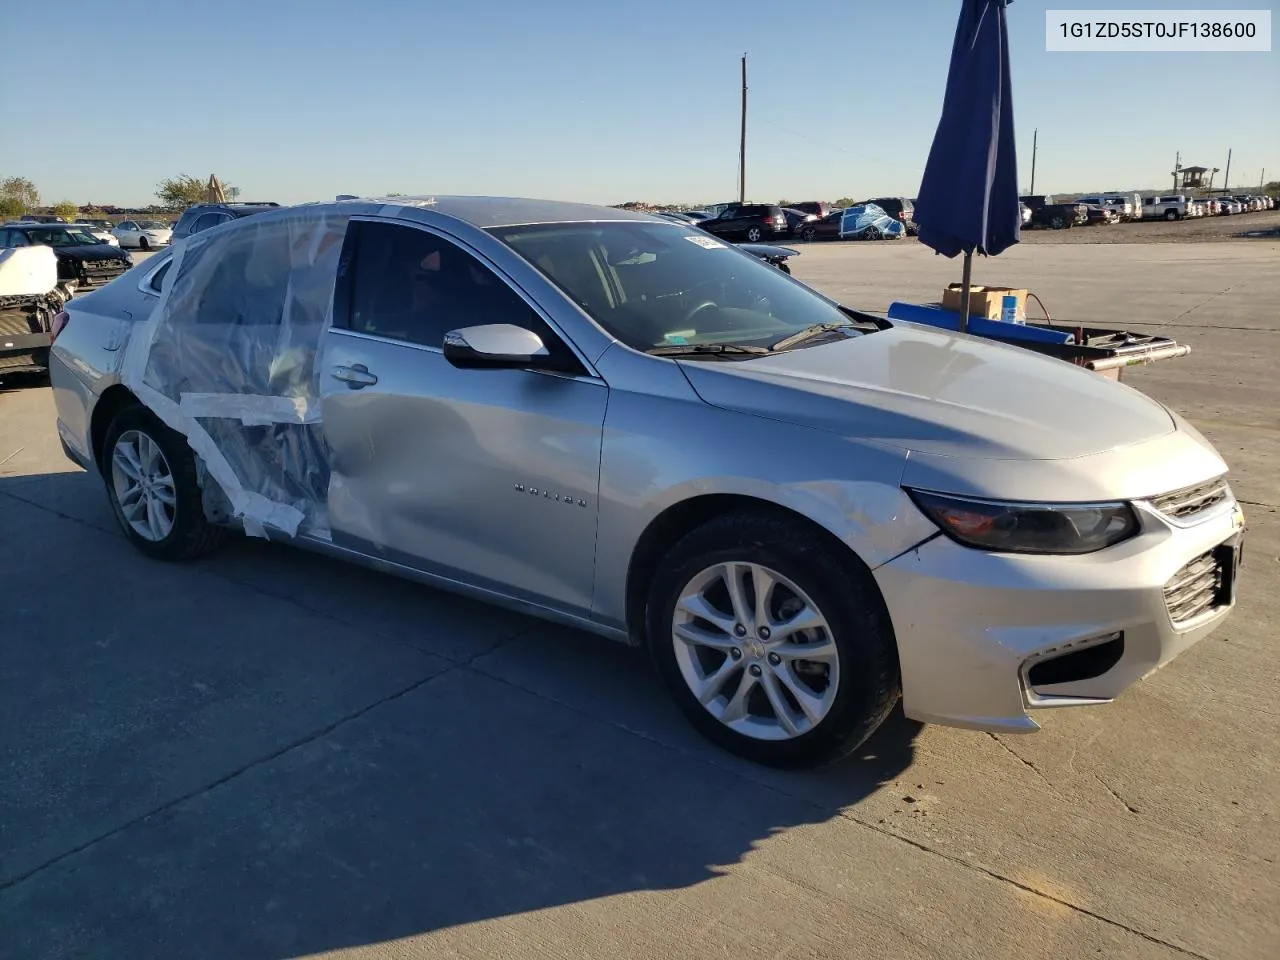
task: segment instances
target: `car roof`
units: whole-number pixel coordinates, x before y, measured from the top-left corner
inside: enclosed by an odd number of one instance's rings
[[[482,229],[533,224],[617,221],[671,223],[667,219],[638,211],[574,202],[504,197],[450,196],[398,196],[364,198],[303,204],[291,207],[266,208],[272,212],[264,215],[297,216],[302,210],[317,214],[342,213],[354,215],[378,215],[408,219],[448,218]]]

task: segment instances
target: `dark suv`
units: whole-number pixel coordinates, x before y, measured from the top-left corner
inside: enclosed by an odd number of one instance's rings
[[[881,197],[868,200],[866,203],[878,206],[886,212],[889,216],[898,220],[910,228],[914,225],[914,203],[909,199],[898,197]]]
[[[796,210],[813,215],[820,219],[826,218],[834,209],[831,204],[821,201],[800,201],[802,202],[788,203],[788,208]]]
[[[173,242],[230,220],[249,216],[278,208],[280,204],[273,202],[246,202],[244,203],[201,203],[188,208],[174,226],[171,238]]]
[[[731,204],[713,219],[703,221],[699,225],[702,229],[722,238],[731,240],[744,239],[750,243],[786,235],[790,230],[781,207],[775,204]]]

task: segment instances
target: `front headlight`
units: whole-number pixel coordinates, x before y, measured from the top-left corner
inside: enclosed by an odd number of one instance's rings
[[[1127,539],[1138,532],[1138,521],[1130,505],[1122,502],[1075,504],[1043,504],[983,500],[916,490],[907,490],[913,501],[948,537],[966,546],[993,552],[1072,555],[1092,553]]]

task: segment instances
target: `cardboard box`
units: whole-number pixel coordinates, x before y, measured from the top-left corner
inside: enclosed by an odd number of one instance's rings
[[[970,316],[979,316],[994,320],[1001,320],[1003,296],[1013,296],[1017,297],[1017,317],[1025,322],[1026,310],[1027,289],[972,285],[970,289]],[[958,313],[961,309],[962,283],[950,284],[944,291],[942,303],[943,308]]]

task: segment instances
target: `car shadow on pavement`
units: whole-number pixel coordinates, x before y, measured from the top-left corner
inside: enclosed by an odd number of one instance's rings
[[[23,544],[4,569],[15,603],[3,652],[0,805],[0,957],[91,955],[266,960],[372,944],[634,892],[683,889],[716,877],[781,831],[856,814],[857,803],[910,768],[920,725],[896,715],[849,760],[815,772],[779,772],[740,762],[698,739],[669,701],[641,652],[330,560],[263,542],[239,542],[197,565],[167,565],[142,558],[119,534],[96,477],[83,473],[0,479],[0,542]]]

